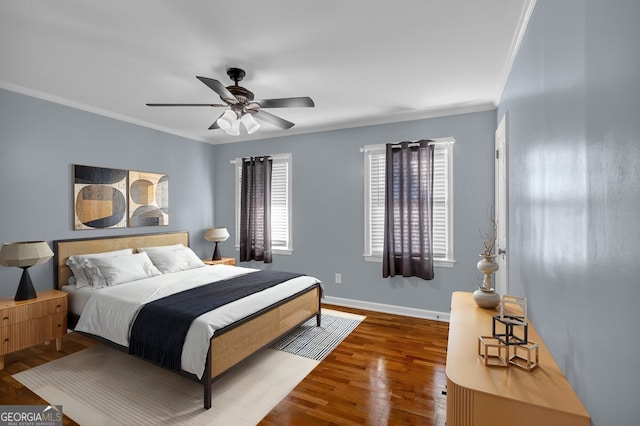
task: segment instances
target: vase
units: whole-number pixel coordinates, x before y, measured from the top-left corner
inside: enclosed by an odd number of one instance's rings
[[[492,274],[499,269],[499,265],[495,261],[496,255],[491,255],[479,254],[482,258],[477,264],[477,269],[485,275],[483,281],[482,285],[480,288],[486,291],[493,290],[492,279]]]
[[[479,254],[482,258],[477,264],[478,270],[484,274],[483,282],[481,286],[473,293],[473,297],[477,305],[481,307],[490,309],[496,307],[500,302],[500,296],[495,291],[492,284],[492,274],[499,269],[499,265],[495,261],[496,255],[491,255]]]
[[[473,298],[475,302],[479,307],[483,308],[490,309],[494,308],[499,305],[500,301],[500,297],[493,288],[489,291],[486,291],[481,288],[479,288],[473,292]]]

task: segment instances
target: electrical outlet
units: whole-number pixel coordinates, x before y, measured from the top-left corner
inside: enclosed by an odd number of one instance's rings
[[[335,283],[337,284],[341,284],[342,282],[342,278],[340,273],[336,273],[335,276]]]

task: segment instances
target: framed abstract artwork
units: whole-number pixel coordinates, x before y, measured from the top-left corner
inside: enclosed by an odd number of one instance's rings
[[[129,218],[129,227],[150,226],[164,226],[169,224],[169,204],[168,175],[164,174],[138,171],[128,171],[129,182],[128,186]]]
[[[127,227],[127,171],[125,170],[78,165],[73,165],[74,221],[74,229],[78,230],[87,229],[121,228]]]

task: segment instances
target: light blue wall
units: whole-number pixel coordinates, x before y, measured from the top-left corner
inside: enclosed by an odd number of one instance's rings
[[[482,244],[478,229],[487,227],[487,206],[493,204],[493,151],[496,114],[491,111],[406,122],[222,145],[216,146],[216,225],[235,230],[234,207],[234,166],[229,162],[237,157],[267,154],[292,153],[293,229],[293,255],[275,255],[273,268],[304,272],[325,282],[327,296],[442,312],[449,312],[451,292],[455,290],[475,290],[479,273],[475,267]],[[454,137],[454,245],[456,264],[452,269],[436,268],[436,278],[431,281],[401,278],[383,279],[381,272],[382,264],[364,261],[364,158],[359,149],[365,145],[447,136]],[[223,244],[224,254],[234,253],[232,239]],[[335,273],[342,273],[342,284],[334,284]]]
[[[191,231],[192,244],[199,255],[207,255],[211,247],[202,237],[205,229],[213,224],[214,201],[213,197],[214,149],[212,145],[193,141],[86,112],[0,89],[0,243],[30,240],[44,240],[50,242],[56,239],[92,237],[96,236],[183,230]],[[72,188],[72,164],[77,164],[165,173],[169,174],[170,202],[170,221],[168,226],[102,230],[73,231]],[[0,266],[0,297],[13,296],[21,274],[21,269]],[[53,288],[53,261],[35,266],[29,270],[36,289]]]
[[[293,256],[275,255],[274,268],[304,272],[324,280],[328,296],[448,313],[451,290],[474,290],[479,273],[475,267],[482,244],[478,230],[486,226],[486,207],[493,203],[493,135],[496,120],[495,111],[490,111],[415,121],[215,146],[182,138],[12,92],[0,89],[0,242],[65,239],[177,230],[190,230],[192,246],[200,256],[210,256],[211,245],[202,238],[204,230],[212,225],[228,227],[234,234],[234,169],[230,161],[239,156],[291,152],[293,156]],[[454,137],[454,242],[456,265],[452,268],[437,268],[434,281],[401,278],[381,279],[381,263],[364,262],[364,198],[363,155],[358,149],[364,145],[445,136]],[[168,173],[170,178],[170,226],[94,231],[73,231],[72,164],[78,164]],[[13,295],[20,275],[20,269],[0,267],[0,297]],[[51,288],[54,283],[51,263],[30,268],[36,289]],[[224,255],[236,256],[230,239],[222,247]],[[334,284],[334,273],[342,273],[343,285]]]
[[[498,119],[507,111],[509,116],[510,274],[511,293],[528,297],[533,322],[590,413],[594,425],[637,425],[640,418],[640,374],[637,367],[640,344],[638,339],[640,290],[640,119],[640,1],[565,0],[561,1],[538,0],[498,109]]]

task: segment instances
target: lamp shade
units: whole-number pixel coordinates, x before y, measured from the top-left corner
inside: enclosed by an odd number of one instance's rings
[[[218,127],[228,133],[231,131],[234,124],[237,120],[236,114],[231,110],[227,110],[217,121]]]
[[[216,242],[226,241],[230,235],[227,229],[223,227],[219,228],[211,228],[206,231],[204,236],[207,241]]]
[[[257,122],[251,114],[247,113],[247,114],[243,115],[241,119],[241,121],[245,127],[247,131],[248,134],[251,134],[258,130],[260,127],[259,123]]]
[[[20,268],[27,267],[47,262],[54,255],[47,243],[43,241],[27,241],[23,242],[5,243],[0,250],[0,264],[5,266],[22,267]]]
[[[239,136],[240,134],[240,120],[236,119],[232,122],[230,130],[225,131],[230,135],[235,136]]]
[[[47,243],[43,241],[28,241],[24,242],[5,243],[0,250],[0,264],[7,266],[19,267],[23,269],[22,275],[19,284],[14,300],[19,301],[37,298],[37,294],[33,286],[28,270],[31,266],[44,263],[52,257],[53,253]]]

